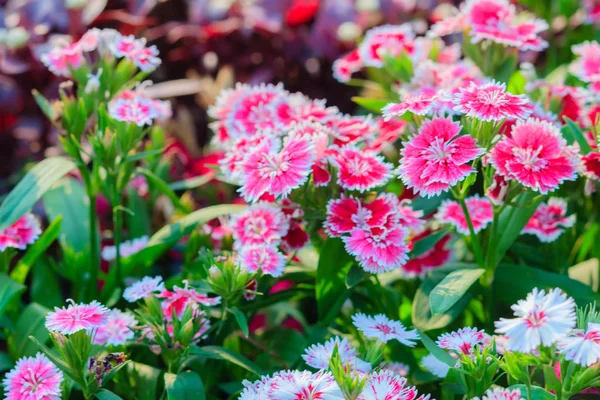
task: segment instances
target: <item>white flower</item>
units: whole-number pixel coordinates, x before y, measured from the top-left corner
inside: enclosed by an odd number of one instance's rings
[[[444,349],[467,355],[471,355],[476,345],[481,344],[486,344],[490,342],[490,337],[483,330],[479,331],[476,328],[466,327],[460,329],[457,331],[444,334],[439,337],[437,342],[438,346]]]
[[[485,395],[483,396],[483,400],[521,400],[521,393],[519,389],[515,389],[511,391],[512,390],[501,388],[493,388],[495,389],[490,389],[486,391]],[[471,400],[480,400],[476,397]]]
[[[137,321],[131,313],[121,311],[117,309],[112,309],[108,315],[106,323],[97,329],[93,339],[93,344],[112,345],[116,346],[125,344],[129,340],[133,339],[134,335],[134,332],[131,328],[137,325]]]
[[[512,306],[516,318],[508,319],[502,318],[495,323],[496,331],[509,337],[505,346],[508,350],[526,353],[530,353],[541,345],[549,346],[568,335],[576,325],[575,301],[557,288],[551,290],[547,293],[543,290],[535,288],[525,299]]]
[[[137,253],[142,250],[146,247],[149,241],[148,236],[142,236],[142,237],[134,239],[130,241],[125,241],[120,243],[119,248],[119,252],[122,258],[126,258],[132,255]],[[112,261],[116,259],[116,246],[105,246],[102,250],[102,256],[103,260],[108,261]]]
[[[558,347],[561,353],[564,354],[566,360],[572,361],[577,364],[588,367],[600,362],[600,323],[589,323],[586,331],[579,330],[572,336],[566,337],[560,340],[558,344]]]
[[[447,364],[437,359],[433,354],[429,354],[421,359],[421,363],[423,367],[424,367],[430,372],[434,375],[441,378],[445,378],[450,368]]]
[[[88,79],[84,91],[87,95],[88,94],[94,93],[98,91],[100,87],[100,80],[99,80],[102,73],[102,68],[99,68],[96,74],[91,73],[87,75]]]
[[[395,339],[409,347],[414,347],[416,343],[412,340],[418,340],[419,336],[416,330],[407,330],[406,328],[401,322],[388,319],[385,315],[379,314],[372,316],[367,316],[361,312],[352,316],[353,323],[365,336],[378,339],[385,343],[392,339]]]
[[[335,346],[337,345],[341,361],[344,365],[349,364],[361,372],[370,372],[372,368],[370,364],[360,359],[356,355],[356,349],[352,347],[347,338],[341,338],[336,336],[322,344],[316,344],[309,347],[305,350],[305,353],[302,357],[309,366],[319,369],[328,369],[330,360],[332,356]]]
[[[146,276],[142,280],[135,283],[130,286],[124,290],[123,296],[127,301],[132,302],[138,301],[138,300],[152,296],[155,293],[160,293],[164,291],[165,287],[161,277],[158,276],[153,278]]]
[[[392,372],[383,370],[375,373],[371,376],[362,393],[358,396],[357,400],[412,400],[416,398],[417,392],[417,388],[410,386],[406,386],[407,379],[396,375]],[[421,396],[418,400],[428,399],[428,396]]]

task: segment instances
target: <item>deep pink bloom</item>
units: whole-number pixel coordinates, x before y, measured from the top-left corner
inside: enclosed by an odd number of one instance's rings
[[[333,157],[333,161],[338,169],[338,184],[343,188],[349,190],[356,190],[362,192],[384,185],[392,176],[391,172],[392,168],[391,164],[385,162],[382,157],[375,154],[366,152],[352,146],[348,146],[343,148]]]
[[[357,49],[338,59],[334,62],[332,67],[333,73],[334,78],[340,82],[348,82],[351,78],[352,74],[361,70],[363,66],[361,57],[358,49]]]
[[[275,277],[280,277],[283,273],[286,261],[284,255],[279,252],[276,247],[267,245],[253,245],[243,247],[240,251],[239,257],[240,265],[246,270],[252,273],[256,273],[260,270],[265,274]]]
[[[353,229],[358,228],[368,229],[373,227],[377,227],[389,229],[396,226],[401,218],[399,201],[395,198],[393,194],[382,194],[372,201],[368,202],[352,198],[343,198],[335,200],[330,200],[327,207],[327,217],[325,225],[328,234],[333,237],[341,236],[346,233],[350,233]]]
[[[134,283],[128,287],[124,290],[123,295],[124,299],[129,302],[133,302],[149,297],[153,296],[155,294],[162,293],[165,289],[164,283],[162,282],[162,278],[159,276],[153,278],[148,276],[146,276],[141,280]]]
[[[200,293],[193,288],[188,288],[188,282],[184,281],[185,286],[182,288],[174,286],[172,291],[164,290],[158,297],[163,298],[162,304],[162,308],[164,316],[167,320],[171,320],[174,312],[177,318],[181,318],[189,305],[192,309],[197,310],[199,305],[206,306],[214,306],[220,304],[221,298],[219,297],[210,297],[204,293]]]
[[[235,140],[224,156],[219,162],[221,172],[225,175],[225,177],[235,183],[242,181],[242,163],[247,155],[253,150],[264,145],[274,149],[276,145],[275,137],[258,135],[252,137],[243,137]]]
[[[250,301],[254,300],[256,298],[258,287],[258,281],[255,279],[251,279],[246,283],[244,293],[243,291],[243,296],[245,300]]]
[[[575,222],[575,215],[571,215],[567,217],[567,202],[563,199],[554,197],[549,199],[547,203],[540,204],[521,232],[523,234],[532,234],[537,236],[540,241],[549,243],[554,241],[564,232],[565,228],[569,228],[573,226]]]
[[[455,110],[468,116],[487,121],[500,121],[506,119],[525,119],[533,112],[533,105],[529,101],[525,95],[516,95],[506,92],[506,84],[493,81],[482,85],[478,85],[472,82],[469,87],[463,88],[452,98],[455,105]]]
[[[358,228],[354,228],[349,235],[342,238],[345,244],[346,251],[355,256],[364,270],[373,273],[380,273],[390,271],[403,265],[408,259],[408,248],[406,242],[406,231],[399,225],[390,229],[375,227],[369,227],[364,229]]]
[[[41,232],[40,224],[36,217],[33,214],[29,213],[22,216],[15,222],[11,226],[0,232],[0,252],[4,252],[8,247],[24,250],[26,246],[35,243]]]
[[[255,201],[265,194],[270,194],[276,197],[286,198],[293,189],[297,188],[307,181],[315,158],[315,149],[308,137],[288,138],[281,149],[274,148],[267,143],[260,145],[241,162],[242,180],[243,186],[238,190],[247,201]]]
[[[475,195],[465,199],[465,201],[475,234],[486,228],[493,219],[493,209],[491,203],[486,199]],[[440,223],[449,224],[455,227],[460,234],[469,235],[469,229],[467,220],[462,208],[458,202],[450,200],[444,200],[436,213],[435,217]]]
[[[600,81],[600,44],[595,41],[587,41],[580,44],[573,46],[572,51],[578,57],[570,66],[570,71],[584,82],[593,83]]]
[[[497,205],[497,206],[503,204],[507,196],[509,185],[509,183],[502,174],[494,174],[492,183],[487,189],[485,194],[492,204]]]
[[[53,48],[49,53],[42,55],[41,60],[44,65],[53,73],[58,76],[70,77],[71,73],[71,69],[78,69],[85,63],[85,59],[81,47],[78,42],[66,46]]]
[[[137,323],[136,319],[131,313],[121,311],[117,309],[111,310],[105,323],[97,329],[93,339],[94,344],[119,346],[124,344],[129,340],[133,339],[134,335],[134,331],[132,329]]]
[[[394,57],[403,53],[410,54],[414,51],[414,33],[410,24],[403,24],[401,25],[385,25],[370,29],[366,34],[358,49],[361,58],[365,66],[382,67],[384,64],[383,56],[390,56]]]
[[[415,277],[423,278],[427,272],[443,265],[450,261],[453,252],[447,246],[451,238],[451,235],[446,235],[441,239],[431,248],[422,254],[411,259],[401,266],[401,270],[403,275],[410,278]],[[413,242],[425,238],[431,234],[431,230],[426,230],[426,231],[413,238]]]
[[[61,385],[64,379],[62,372],[43,354],[39,353],[33,357],[24,357],[18,360],[14,368],[7,373],[2,382],[4,389],[5,400],[60,400],[62,389]]]
[[[402,157],[398,172],[404,183],[418,193],[430,197],[447,190],[475,171],[468,163],[482,154],[483,150],[477,147],[475,139],[469,135],[458,136],[461,129],[460,124],[449,119],[443,118],[437,118],[423,123],[418,133],[406,142],[402,151]]]
[[[230,223],[235,242],[234,244],[236,248],[254,245],[278,245],[283,237],[287,234],[289,227],[289,221],[285,214],[278,208],[273,205],[265,203],[259,203],[251,206],[247,209],[235,215]]]
[[[72,300],[68,300],[70,306],[61,308],[55,307],[54,311],[47,314],[45,325],[48,330],[58,332],[67,335],[75,333],[81,330],[89,331],[100,327],[106,323],[109,313],[108,309],[97,301],[93,301],[89,304],[80,303],[76,305]]]
[[[435,95],[429,95],[422,93],[415,95],[405,95],[400,103],[391,103],[382,108],[383,118],[390,119],[393,117],[400,117],[407,112],[410,112],[417,115],[426,115],[431,113],[433,105],[437,98]]]
[[[513,127],[510,137],[505,136],[494,147],[491,153],[490,162],[499,173],[508,179],[516,180],[523,185],[544,194],[554,190],[566,180],[575,180],[577,173],[577,167],[579,163],[579,157],[575,149],[568,146],[559,129],[555,126],[547,122],[534,119],[530,119],[526,121],[520,121]]]
[[[375,138],[364,150],[380,153],[383,148],[393,144],[403,135],[408,124],[407,122],[401,119],[396,119],[396,118],[388,120],[382,117],[375,117],[376,129],[379,133]]]
[[[326,126],[330,127],[335,132],[333,133],[334,139],[333,144],[341,147],[352,144],[356,144],[366,142],[368,143],[374,139],[376,131],[375,132],[375,127],[370,117],[345,115],[338,114],[333,116],[326,121]]]
[[[589,153],[582,157],[583,164],[586,176],[593,180],[600,181],[600,152],[593,152]]]

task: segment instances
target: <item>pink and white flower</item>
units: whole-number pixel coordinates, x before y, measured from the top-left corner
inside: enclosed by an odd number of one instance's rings
[[[153,277],[146,276],[139,281],[126,288],[123,293],[123,298],[129,302],[133,302],[150,297],[156,294],[161,293],[165,291],[165,286],[160,276]]]
[[[483,400],[524,400],[521,395],[520,389],[515,389],[513,390],[501,388],[492,388],[487,390],[485,394],[482,397]],[[473,400],[480,400],[476,396]]]
[[[144,249],[147,245],[149,241],[149,236],[142,236],[142,237],[134,239],[130,241],[124,241],[119,244],[119,253],[121,257],[126,258],[138,253]],[[103,260],[108,261],[112,261],[116,259],[117,251],[116,246],[105,246],[102,250],[102,256]]]
[[[437,96],[424,93],[419,93],[417,94],[404,96],[400,103],[391,103],[382,108],[382,114],[387,121],[393,117],[400,117],[409,112],[416,115],[426,115],[431,113],[433,105],[437,98]]]
[[[496,173],[493,177],[492,183],[487,189],[485,193],[486,197],[490,200],[491,203],[497,206],[503,204],[507,196],[509,187],[509,183],[503,175]]]
[[[390,340],[394,339],[407,346],[413,347],[417,344],[413,341],[419,340],[419,335],[416,330],[407,330],[405,326],[399,321],[392,320],[381,314],[377,314],[373,316],[368,316],[362,313],[357,313],[352,316],[353,323],[366,337],[378,339],[385,343],[386,343]]]
[[[260,145],[241,162],[242,186],[239,191],[246,201],[255,201],[265,194],[269,194],[277,197],[286,198],[292,190],[299,187],[307,181],[316,156],[314,146],[306,136],[302,138],[291,138],[285,141],[282,148],[274,148],[267,143]]]
[[[515,317],[511,319],[502,318],[495,322],[496,332],[506,335],[508,339],[505,346],[508,350],[524,353],[531,353],[541,345],[550,346],[567,336],[575,326],[576,322],[575,301],[557,288],[553,289],[548,292],[536,288],[528,294],[526,300],[520,300],[512,307]]]
[[[593,83],[600,82],[600,44],[595,41],[586,41],[571,48],[573,52],[578,58],[570,64],[570,72],[583,81],[589,83]]]
[[[415,387],[407,386],[406,378],[401,377],[389,371],[383,370],[371,375],[361,394],[357,398],[357,400],[414,400],[417,396],[417,390]],[[418,400],[428,399],[430,396],[421,396]]]
[[[249,272],[254,273],[261,271],[265,274],[275,277],[280,277],[283,273],[286,262],[284,255],[278,251],[276,247],[268,245],[253,245],[244,247],[240,250],[239,259],[240,265]]]
[[[381,273],[390,271],[401,266],[407,262],[409,249],[405,241],[407,236],[406,231],[403,227],[397,225],[389,229],[384,227],[354,228],[349,235],[342,238],[345,244],[345,248],[348,253],[354,255],[364,270],[371,273]]]
[[[529,118],[527,121],[520,121],[516,123],[511,132],[511,136],[504,136],[492,149],[490,161],[498,173],[510,180],[516,180],[521,184],[543,194],[547,193],[556,189],[565,181],[575,179],[577,175],[577,169],[580,159],[576,149],[568,145],[557,127],[547,122]]]
[[[414,50],[414,32],[409,24],[404,24],[400,25],[385,25],[370,29],[366,34],[358,49],[361,58],[365,66],[380,67],[384,66],[384,56],[398,56],[403,53],[412,54]]]
[[[174,286],[172,291],[164,290],[158,297],[164,299],[161,305],[165,319],[171,320],[174,313],[177,318],[182,318],[185,311],[188,306],[194,310],[198,310],[200,305],[208,307],[218,305],[221,301],[221,297],[210,297],[204,293],[200,293],[193,288],[190,288],[187,281],[184,281],[185,286],[182,288]]]
[[[71,69],[77,69],[84,65],[85,60],[80,43],[73,43],[62,47],[55,47],[49,52],[41,56],[42,63],[54,74],[58,76],[69,77],[71,76]]]
[[[142,93],[142,90],[139,89],[135,91],[131,90],[124,91],[112,100],[109,104],[108,110],[111,117],[116,120],[128,123],[134,123],[139,126],[150,125],[154,119],[161,119],[168,118],[171,114],[170,103],[152,99],[149,98]]]
[[[567,203],[564,199],[552,197],[547,203],[540,204],[521,232],[521,234],[532,234],[537,236],[540,241],[549,243],[554,241],[564,232],[565,228],[569,228],[573,226],[575,222],[575,215],[571,215],[567,217]]]
[[[487,121],[500,121],[506,119],[526,119],[533,112],[533,106],[525,95],[517,95],[506,92],[506,84],[493,81],[482,85],[473,83],[469,86],[461,89],[454,95],[452,100],[455,105],[455,110],[468,116]]]
[[[82,330],[90,331],[99,328],[105,324],[108,318],[109,310],[104,306],[95,300],[88,304],[81,303],[77,304],[72,300],[68,299],[69,306],[61,308],[55,307],[53,312],[49,312],[46,318],[45,326],[48,330],[61,333],[65,335],[69,335]]]
[[[289,221],[285,214],[279,208],[267,203],[258,203],[250,206],[250,207],[234,216],[230,224],[233,233],[234,245],[238,248],[254,245],[278,245],[287,233],[289,228]]]
[[[22,216],[9,227],[0,232],[0,252],[4,252],[8,247],[23,250],[29,245],[32,244],[37,240],[41,233],[41,228],[38,220],[32,213],[28,213]]]
[[[363,151],[351,146],[343,147],[332,159],[338,170],[338,184],[343,188],[349,190],[356,190],[362,192],[384,185],[392,176],[391,172],[393,167],[391,164],[385,162],[381,156]]]
[[[362,59],[358,50],[357,49],[338,59],[334,62],[332,67],[333,73],[334,78],[340,82],[348,82],[351,78],[352,74],[361,70],[363,66]]]
[[[343,400],[344,396],[331,373],[323,371],[312,373],[308,371],[283,371],[275,374],[268,383],[267,396],[260,399],[277,400],[290,400],[294,399],[319,400]]]
[[[390,372],[395,375],[401,377],[407,377],[410,372],[410,366],[406,364],[399,362],[392,361],[388,363],[382,362],[380,366],[382,370]]]
[[[457,331],[444,334],[439,337],[437,343],[440,348],[448,350],[458,355],[462,354],[467,356],[473,354],[474,348],[479,345],[483,345],[489,343],[491,339],[483,330],[480,331],[475,328],[466,327],[460,329]]]
[[[487,199],[483,198],[478,195],[475,195],[465,199],[465,202],[471,222],[475,234],[487,227],[493,221],[493,209],[491,204]],[[470,234],[468,222],[464,212],[461,206],[458,202],[450,200],[444,200],[440,206],[434,218],[441,223],[449,224],[456,228],[459,233],[466,235]]]
[[[328,369],[331,358],[335,347],[337,346],[339,355],[341,360],[344,365],[350,365],[353,370],[366,373],[370,372],[372,368],[370,364],[358,358],[356,354],[356,349],[352,347],[348,340],[348,339],[336,336],[322,344],[316,344],[308,347],[302,357],[309,366],[319,369]]]
[[[110,310],[110,312],[105,323],[97,329],[93,339],[93,344],[119,346],[134,338],[134,331],[131,329],[137,325],[137,321],[131,313],[121,311],[117,309]]]
[[[446,118],[438,118],[424,122],[417,134],[405,142],[402,151],[402,157],[398,172],[404,183],[416,192],[429,197],[440,194],[464,179],[476,170],[467,163],[482,155],[483,150],[477,147],[475,139],[468,135],[458,136],[461,129],[460,124]]]
[[[60,400],[62,392],[62,383],[64,379],[63,374],[45,355],[39,353],[32,357],[24,357],[17,360],[15,367],[6,374],[2,382],[4,389],[5,400]]]
[[[432,354],[427,354],[429,355],[422,357],[421,362],[422,366],[426,368],[430,373],[440,378],[445,378],[448,373],[450,369],[449,365],[439,360]]]
[[[562,339],[558,343],[558,347],[561,353],[565,356],[565,360],[572,361],[580,366],[590,367],[600,361],[600,324],[598,323],[589,322],[586,330],[576,330],[575,333]]]

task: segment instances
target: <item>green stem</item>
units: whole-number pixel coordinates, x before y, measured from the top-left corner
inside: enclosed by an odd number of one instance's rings
[[[113,205],[113,222],[114,238],[116,250],[115,269],[115,279],[116,285],[120,287],[122,282],[121,257],[120,251],[122,222],[121,215],[120,205],[120,201],[116,201]]]
[[[474,230],[471,218],[463,196],[458,196],[457,198],[463,210],[468,226],[474,253],[478,266],[485,269],[485,265],[482,251],[479,242],[478,238]]]

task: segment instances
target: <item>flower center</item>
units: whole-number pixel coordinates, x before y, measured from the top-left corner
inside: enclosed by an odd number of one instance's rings
[[[526,168],[534,171],[538,171],[545,167],[547,163],[546,160],[541,159],[539,156],[543,148],[544,147],[540,146],[536,149],[529,147],[525,149],[521,148],[514,148],[513,153],[516,157],[519,163],[523,165]]]
[[[538,328],[542,326],[545,322],[546,320],[546,316],[544,312],[536,307],[535,309],[531,311],[525,319],[526,322],[529,328]]]

